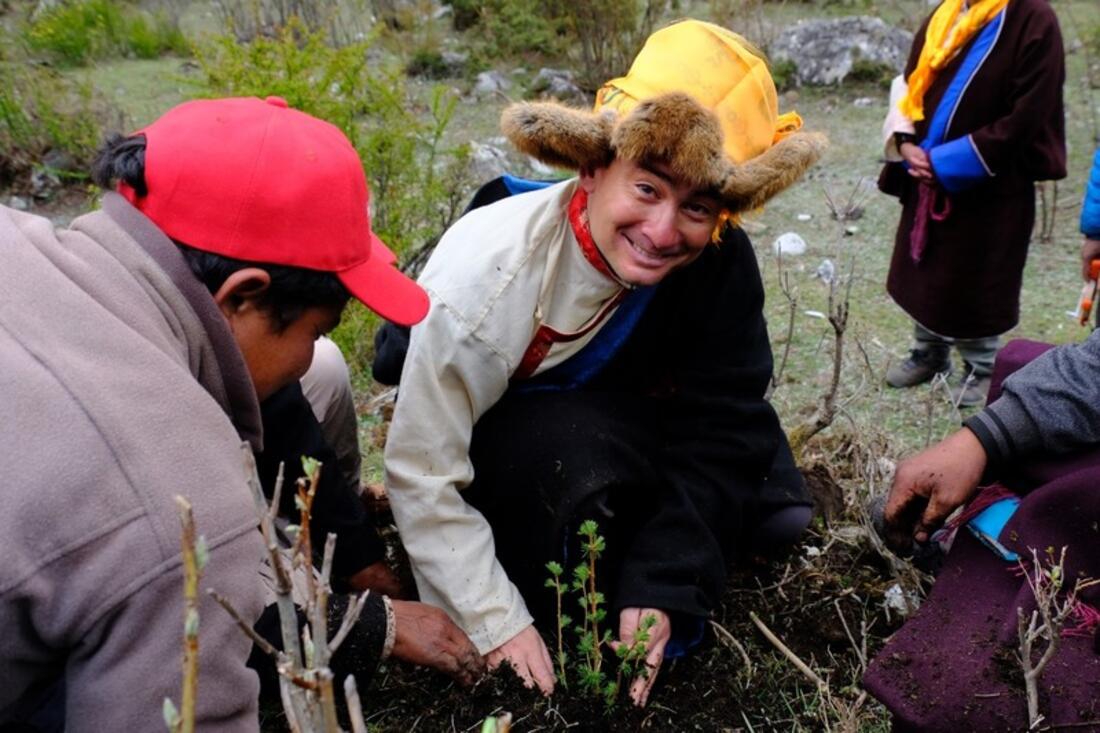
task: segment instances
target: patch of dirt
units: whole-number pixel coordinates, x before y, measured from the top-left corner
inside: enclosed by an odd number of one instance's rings
[[[472,689],[463,689],[441,674],[393,661],[386,663],[365,686],[366,675],[359,675],[366,719],[373,731],[476,731],[486,716],[511,712],[515,731],[638,731],[745,729],[747,723],[757,729],[818,730],[823,707],[814,688],[761,634],[748,617],[751,610],[807,664],[828,681],[833,695],[851,704],[859,696],[857,685],[861,670],[857,646],[872,656],[900,623],[896,616],[888,621],[880,603],[884,588],[896,581],[884,575],[871,550],[859,543],[846,544],[813,533],[788,561],[759,564],[735,572],[713,620],[743,647],[753,668],[747,669],[744,658],[727,636],[708,625],[703,643],[689,656],[665,664],[646,709],[636,709],[625,700],[609,711],[602,702],[561,688],[549,699],[524,688],[510,669],[492,674]],[[882,725],[885,713],[863,702],[862,718]],[[826,548],[820,553],[805,557],[805,547]]]

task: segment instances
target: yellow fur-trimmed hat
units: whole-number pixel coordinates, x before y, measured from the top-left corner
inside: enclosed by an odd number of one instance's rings
[[[610,81],[598,91],[595,111],[578,110],[555,103],[521,103],[507,107],[502,116],[502,130],[518,149],[545,163],[564,168],[588,170],[609,164],[616,156],[637,162],[658,161],[665,163],[676,178],[698,188],[711,189],[723,199],[732,214],[754,209],[793,183],[819,157],[826,144],[823,135],[798,132],[802,120],[795,114],[779,115],[775,88],[763,58],[742,37],[716,25],[687,19],[651,34],[627,75]]]

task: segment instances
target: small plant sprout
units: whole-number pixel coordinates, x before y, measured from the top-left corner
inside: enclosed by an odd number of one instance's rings
[[[572,619],[563,613],[562,605],[564,589],[562,582],[563,568],[559,563],[552,561],[547,563],[546,567],[551,577],[546,580],[545,586],[554,590],[556,598],[557,650],[556,660],[558,681],[563,687],[568,688],[566,669],[568,657],[565,651],[564,640],[564,630],[570,626]]]
[[[1028,730],[1038,729],[1044,718],[1039,711],[1038,684],[1040,675],[1058,650],[1066,623],[1078,610],[1078,594],[1086,588],[1100,583],[1100,579],[1078,578],[1066,592],[1065,560],[1067,549],[1064,545],[1056,559],[1054,547],[1047,547],[1045,564],[1036,549],[1031,548],[1032,560],[1030,569],[1020,560],[1020,567],[1035,599],[1036,607],[1028,617],[1022,607],[1017,607],[1019,648],[1018,657],[1023,671],[1028,705]],[[1041,650],[1038,661],[1034,661],[1034,655]]]
[[[512,715],[509,713],[504,713],[498,716],[489,716],[483,722],[479,733],[511,733]]]
[[[612,703],[615,694],[622,689],[622,683],[624,679],[628,680],[639,677],[646,678],[649,673],[645,661],[651,629],[655,626],[658,620],[654,614],[648,614],[642,618],[635,633],[631,644],[620,644],[614,648],[619,661],[619,668],[613,688]]]
[[[657,617],[651,614],[643,617],[630,644],[613,644],[611,631],[600,627],[606,619],[605,598],[597,589],[596,577],[597,561],[607,547],[595,521],[589,520],[581,523],[577,534],[581,539],[582,561],[572,570],[572,578],[567,587],[563,581],[564,569],[560,563],[550,561],[546,566],[549,575],[544,585],[555,592],[557,608],[557,677],[564,688],[568,689],[569,655],[564,637],[570,627],[577,638],[572,657],[579,687],[586,694],[603,699],[608,708],[613,707],[623,686],[623,680],[647,676],[644,660],[647,652],[651,629],[657,624]],[[581,622],[575,625],[562,611],[565,592],[572,592],[582,610]],[[615,679],[610,680],[603,669],[604,651],[612,648],[619,664]]]
[[[597,590],[596,577],[596,563],[606,546],[604,538],[599,534],[598,525],[594,520],[588,520],[579,525],[578,534],[582,539],[582,551],[584,555],[584,563],[575,567],[571,589],[578,593],[578,602],[583,611],[582,624],[575,628],[580,638],[578,643],[580,682],[582,688],[594,694],[601,694],[606,684],[606,677],[602,671],[602,649],[610,644],[611,636],[609,631],[600,632],[600,625],[606,616],[603,594]]]

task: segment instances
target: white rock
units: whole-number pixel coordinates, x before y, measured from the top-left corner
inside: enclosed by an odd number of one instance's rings
[[[836,276],[836,269],[832,259],[824,259],[819,265],[813,277],[821,279],[826,284],[831,284],[834,280]]]
[[[24,198],[12,195],[9,200],[8,206],[13,209],[21,211],[27,211],[29,208],[29,204]]]
[[[473,90],[474,95],[480,97],[492,95],[498,92],[502,92],[510,88],[511,84],[505,76],[496,70],[482,72],[477,75]]]
[[[505,151],[494,145],[471,142],[471,149],[470,166],[476,181],[487,181],[501,175],[509,170],[508,156]]]
[[[772,61],[790,60],[795,63],[798,84],[827,85],[840,83],[849,75],[858,62],[888,67],[900,73],[904,67],[912,41],[912,33],[889,26],[879,18],[868,16],[852,16],[843,18],[820,20],[803,20],[781,31],[768,50]]]
[[[796,216],[797,221],[804,222],[812,220],[812,215],[807,213],[801,213]]]
[[[905,617],[918,608],[920,604],[920,598],[913,592],[906,593],[899,584],[896,583],[885,591],[884,596],[884,605],[890,610],[896,611],[899,615]]]
[[[869,97],[858,97],[853,102],[853,106],[860,108],[866,108],[871,107],[874,103],[874,99]]]
[[[795,256],[805,254],[807,247],[805,240],[799,235],[793,232],[787,232],[778,236],[774,241],[773,246],[773,250],[775,254]]]

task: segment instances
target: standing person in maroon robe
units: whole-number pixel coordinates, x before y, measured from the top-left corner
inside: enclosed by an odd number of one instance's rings
[[[894,387],[910,387],[929,381],[937,373],[951,371],[950,346],[958,348],[965,370],[951,392],[960,406],[978,405],[984,401],[1000,336],[1017,324],[1022,275],[1034,219],[1034,181],[1062,178],[1066,175],[1063,108],[1064,56],[1058,21],[1047,0],[977,0],[966,6],[962,0],[945,0],[918,30],[904,76],[894,80],[889,113],[884,125],[887,163],[878,182],[881,190],[900,199],[903,206],[886,289],[914,322],[914,345],[908,359],[888,370],[887,383]]]

